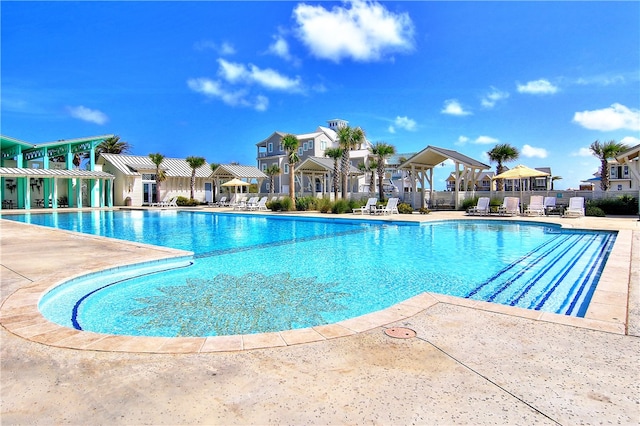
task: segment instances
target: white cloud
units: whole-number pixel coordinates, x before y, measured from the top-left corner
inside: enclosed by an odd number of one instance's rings
[[[298,26],[296,31],[297,35],[316,57],[337,62],[345,58],[366,62],[380,60],[388,53],[410,51],[413,47],[414,25],[407,13],[393,13],[377,2],[364,0],[352,0],[346,2],[342,5],[333,7],[329,10],[320,5],[314,6],[302,3],[296,6],[293,13]]]
[[[83,106],[78,106],[76,107],[67,107],[69,112],[72,117],[77,118],[84,121],[90,122],[101,125],[105,124],[108,120],[108,116],[104,113],[98,110],[93,110]]]
[[[620,140],[620,143],[624,144],[630,147],[640,144],[640,139],[635,137],[629,136],[625,137]]]
[[[274,90],[290,91],[295,92],[301,90],[301,83],[299,77],[292,79],[283,75],[272,69],[262,69],[252,64],[246,65],[227,61],[219,57],[218,62],[220,66],[219,71],[219,75],[230,83],[236,83],[251,84],[256,83],[266,88]]]
[[[499,140],[495,138],[487,136],[480,136],[474,140],[473,143],[478,144],[494,144],[499,142]]]
[[[195,43],[195,50],[213,50],[217,52],[222,55],[232,55],[236,53],[234,46],[228,42],[224,42],[221,44],[208,40],[203,40]]]
[[[289,45],[286,39],[280,35],[275,35],[273,43],[269,46],[268,51],[270,53],[296,65],[299,65],[299,61],[292,55],[289,49]]]
[[[265,111],[268,106],[268,100],[265,96],[259,95],[253,100],[249,99],[246,90],[230,91],[223,87],[219,81],[215,81],[205,78],[197,78],[187,80],[188,87],[195,92],[203,94],[208,97],[220,99],[226,104],[232,106],[250,107],[258,111]]]
[[[408,131],[415,131],[416,129],[416,123],[413,119],[409,119],[409,118],[405,116],[403,117],[397,116],[394,122],[395,125],[400,128],[404,129]]]
[[[509,97],[509,92],[504,92],[499,90],[494,87],[491,87],[491,92],[481,99],[481,105],[486,108],[493,108],[498,101],[506,99]]]
[[[459,136],[456,142],[453,143],[456,145],[461,146],[466,144],[469,140],[469,138],[465,136],[461,135],[462,136]]]
[[[540,80],[530,81],[524,85],[518,84],[517,87],[518,92],[522,93],[533,94],[553,94],[557,92],[558,88],[545,79],[538,79]]]
[[[389,134],[390,133],[395,134],[396,132],[395,128],[392,125],[388,127]]]
[[[636,131],[640,130],[640,110],[632,109],[618,103],[615,103],[610,107],[597,110],[577,112],[574,115],[573,121],[588,129],[606,131],[619,130],[623,129]]]
[[[543,148],[536,148],[531,146],[527,144],[525,144],[522,148],[521,152],[524,157],[528,157],[530,158],[534,157],[541,158],[546,158],[548,155],[547,150]]]
[[[441,111],[441,113],[450,115],[461,116],[470,115],[472,112],[465,111],[462,106],[457,99],[451,99],[444,102],[444,107]]]
[[[585,147],[583,147],[576,151],[571,153],[570,155],[573,156],[585,157],[589,157],[593,155],[590,149]]]

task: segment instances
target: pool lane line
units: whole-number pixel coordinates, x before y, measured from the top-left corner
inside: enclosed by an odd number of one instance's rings
[[[541,250],[546,246],[550,244],[556,244],[556,246],[560,245],[570,237],[565,235],[563,240],[558,243],[557,240],[562,237],[559,235],[540,245],[536,247],[532,250],[515,261],[506,266],[482,283],[468,293],[464,298],[469,298],[477,294],[480,290],[488,285],[510,270],[514,268],[529,258],[533,257],[535,253]]]

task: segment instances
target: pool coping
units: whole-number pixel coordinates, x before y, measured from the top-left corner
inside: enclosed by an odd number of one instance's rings
[[[307,328],[267,333],[224,336],[198,337],[163,337],[123,336],[81,331],[58,325],[49,321],[39,313],[38,304],[42,295],[54,287],[81,276],[119,267],[129,267],[129,263],[91,270],[72,276],[59,271],[41,280],[20,288],[6,298],[0,307],[0,324],[13,334],[28,340],[51,346],[80,350],[143,353],[170,353],[177,354],[242,351],[295,345],[351,336],[407,319],[442,303],[518,317],[623,335],[627,333],[629,293],[632,259],[632,229],[617,229],[618,235],[584,318],[573,317],[428,292],[422,293],[385,309],[335,323]],[[166,253],[165,259],[180,258],[191,253],[162,247]],[[139,246],[143,244],[107,238],[109,241]],[[437,220],[482,219],[475,216],[461,217]],[[575,228],[574,223],[559,224],[564,227]],[[77,234],[73,232],[46,228],[52,231]],[[97,240],[107,237],[89,235]],[[557,223],[544,220],[535,220],[542,223]],[[159,246],[150,246],[157,250]]]

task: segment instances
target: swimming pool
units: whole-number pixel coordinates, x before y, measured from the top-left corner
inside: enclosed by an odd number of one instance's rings
[[[615,238],[612,232],[564,230],[556,226],[506,221],[471,220],[419,223],[285,217],[177,211],[97,211],[78,213],[7,215],[3,218],[194,251],[193,265],[186,266],[188,262],[164,266],[165,271],[129,269],[94,275],[59,286],[42,298],[39,307],[44,316],[60,325],[109,334],[161,336],[201,336],[254,333],[307,327],[336,322],[385,308],[426,291],[576,316],[583,316]]]

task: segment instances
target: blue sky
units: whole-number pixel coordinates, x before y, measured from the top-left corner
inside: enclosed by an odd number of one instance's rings
[[[491,165],[485,153],[498,143],[510,143],[522,152],[518,162],[533,167],[551,166],[553,175],[563,176],[556,188],[576,187],[598,169],[598,160],[587,151],[593,140],[618,140],[634,146],[640,142],[640,2],[367,2],[363,1],[335,2],[1,2],[1,134],[35,143],[112,133],[131,144],[136,155],[159,152],[168,157],[204,156],[209,162],[256,164],[256,144],[275,131],[306,133],[338,117],[364,129],[369,140],[391,143],[402,153],[418,151],[429,145],[453,149]],[[442,182],[453,168],[445,166],[436,175]]]

